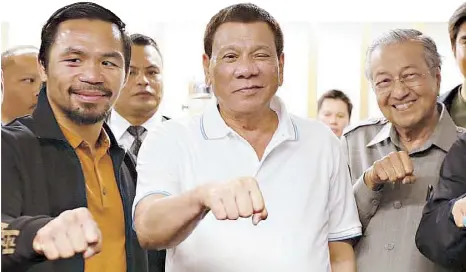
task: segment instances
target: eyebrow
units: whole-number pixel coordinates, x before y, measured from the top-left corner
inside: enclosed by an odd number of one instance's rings
[[[71,47],[69,47],[65,49],[61,55],[62,56],[71,55],[69,54],[82,55],[83,55],[87,54],[83,51],[79,49]],[[106,58],[114,58],[123,61],[123,58],[120,53],[116,52],[106,52],[102,54],[101,57]]]
[[[84,52],[83,51],[76,48],[70,47],[66,48],[61,54],[61,56],[63,56],[71,54],[80,55],[84,55]]]
[[[118,59],[122,61],[123,61],[123,58],[120,53],[114,52],[107,52],[101,55],[103,56],[101,57],[106,58],[113,58]]]
[[[142,68],[145,69],[156,69],[160,70],[160,67],[159,67],[155,65],[150,65]],[[135,66],[130,65],[130,69],[133,69],[138,70],[141,69]]]
[[[256,51],[262,49],[273,50],[272,47],[265,45],[260,45],[256,47],[254,51]]]
[[[159,69],[161,68],[155,65],[150,65],[143,68],[146,69]]]
[[[234,50],[238,48],[240,46],[232,44],[234,45],[227,45],[219,49],[219,52],[223,52],[229,50]],[[267,45],[257,45],[252,47],[253,50],[251,51],[257,51],[261,49],[273,50],[271,49],[273,48]]]
[[[413,68],[418,69],[416,68],[420,68],[419,67],[413,64],[408,65],[404,66],[401,68],[401,72],[403,72],[408,69]],[[381,71],[383,72],[378,72],[373,76],[376,77],[382,75],[391,75],[390,73],[386,71]]]

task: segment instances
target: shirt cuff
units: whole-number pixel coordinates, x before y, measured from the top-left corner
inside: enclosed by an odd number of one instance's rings
[[[356,227],[354,227],[347,230],[336,233],[329,233],[328,240],[330,242],[338,241],[347,240],[358,237],[362,235],[362,231],[360,226]]]
[[[155,191],[150,191],[145,193],[140,196],[136,196],[134,202],[133,201],[132,214],[132,227],[135,232],[134,216],[135,210],[137,206],[138,203],[145,198],[151,195],[157,194],[166,196],[170,196],[171,195],[169,192],[158,190],[153,190]]]
[[[372,217],[376,212],[380,203],[383,193],[383,185],[380,190],[376,191],[369,188],[365,183],[363,179],[363,174],[356,182],[353,187],[354,194],[357,206],[360,219],[364,229],[366,228],[369,222]]]

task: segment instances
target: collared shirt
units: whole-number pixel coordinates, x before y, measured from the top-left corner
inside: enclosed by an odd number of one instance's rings
[[[128,120],[121,116],[116,110],[112,109],[112,111],[109,119],[108,124],[116,138],[119,144],[122,145],[125,149],[129,150],[134,141],[134,136],[131,135],[127,130],[131,125]],[[146,132],[142,134],[141,139],[143,142],[147,135],[147,131],[155,129],[165,118],[159,113],[157,112],[142,125],[146,130]]]
[[[190,271],[194,272],[241,271],[330,271],[328,242],[349,239],[360,235],[361,230],[346,163],[337,139],[327,127],[319,122],[289,115],[279,97],[274,97],[270,107],[277,113],[279,120],[278,127],[260,160],[251,145],[226,124],[222,118],[214,100],[202,115],[165,123],[158,130],[149,133],[138,159],[138,184],[133,209],[142,198],[152,194],[178,195],[206,183],[214,182],[223,183],[239,177],[250,176],[258,181],[269,215],[267,219],[254,226],[250,218],[244,219],[219,221],[209,212],[189,237],[177,246],[167,250],[166,272]]]
[[[354,191],[361,221],[365,229],[363,237],[356,247],[356,251],[358,263],[358,271],[373,271],[376,267],[378,272],[389,271],[419,271],[428,272],[441,270],[419,253],[414,242],[415,235],[430,186],[437,187],[440,167],[447,152],[460,134],[461,129],[457,128],[442,103],[438,103],[437,107],[440,113],[439,120],[434,131],[427,142],[421,148],[408,152],[413,164],[416,183],[408,185],[402,185],[398,183],[393,186],[389,184],[384,185],[381,191],[372,191],[365,184],[363,180],[363,174],[374,162],[395,151],[404,150],[397,133],[391,123],[384,119],[371,120],[347,129],[342,138],[342,143],[347,156],[352,180],[354,184]]]
[[[113,163],[108,151],[110,145],[110,141],[108,136],[103,128],[98,140],[98,146],[92,154],[88,143],[83,140],[80,136],[59,123],[63,134],[75,151],[80,161],[86,184],[87,207],[92,215],[102,234],[102,251],[97,255],[85,260],[85,272],[126,271],[125,230],[125,222],[122,201],[114,174]]]

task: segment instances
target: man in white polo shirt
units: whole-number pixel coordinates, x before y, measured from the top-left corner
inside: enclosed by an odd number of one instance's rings
[[[346,162],[337,139],[324,124],[290,115],[275,93],[283,81],[283,34],[278,24],[268,12],[252,4],[238,4],[223,9],[212,18],[205,31],[203,60],[207,84],[212,87],[216,100],[202,115],[182,120],[165,122],[159,129],[148,134],[138,159],[138,186],[133,208],[134,227],[144,248],[167,248],[166,272],[192,271],[196,272],[255,271],[356,271],[354,253],[350,241],[361,235],[361,226],[358,217]]]

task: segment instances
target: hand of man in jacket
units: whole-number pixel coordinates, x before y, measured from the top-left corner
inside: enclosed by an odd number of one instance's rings
[[[461,199],[456,201],[452,209],[452,214],[454,218],[455,223],[458,227],[462,228],[466,227],[465,223],[466,219],[466,197],[464,197]]]
[[[57,217],[51,221],[39,230],[34,238],[33,245],[34,250],[39,254],[43,255],[49,260],[54,260],[58,259],[69,258],[79,253],[83,253],[84,258],[88,258],[100,252],[102,244],[102,237],[99,229],[91,214],[87,208],[76,208],[78,209],[64,211]]]

